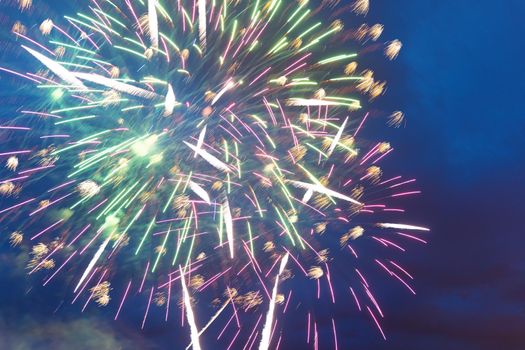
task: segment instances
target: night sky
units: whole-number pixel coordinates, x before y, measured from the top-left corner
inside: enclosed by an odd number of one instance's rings
[[[405,174],[415,176],[424,195],[407,202],[407,210],[417,222],[432,228],[427,246],[411,250],[402,260],[416,276],[417,296],[412,296],[397,285],[388,284],[380,294],[386,315],[383,325],[388,341],[382,339],[369,319],[350,311],[338,315],[340,349],[443,349],[452,350],[525,349],[525,241],[523,228],[525,188],[524,182],[525,158],[525,114],[523,105],[525,88],[525,69],[523,65],[525,54],[525,2],[520,0],[373,0],[367,21],[371,24],[378,22],[385,24],[385,38],[400,38],[404,45],[399,58],[379,69],[389,82],[387,93],[376,106],[388,110],[400,109],[406,113],[407,123],[402,129],[386,130],[386,137],[396,149],[395,164]],[[26,293],[30,285],[16,256],[5,242],[0,248],[0,349],[179,349],[185,342],[169,327],[160,323],[140,333],[135,319],[113,322],[111,315],[95,308],[82,314],[77,310],[53,312],[59,299],[49,301],[57,291]],[[327,322],[325,332],[331,332],[331,324]],[[329,335],[325,348],[332,348]]]

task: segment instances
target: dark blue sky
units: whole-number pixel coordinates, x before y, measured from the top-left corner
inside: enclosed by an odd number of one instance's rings
[[[384,294],[387,314],[384,324],[389,340],[384,342],[369,323],[349,316],[344,329],[354,330],[339,334],[344,349],[443,349],[452,350],[525,349],[525,242],[523,225],[525,189],[524,181],[525,159],[525,114],[523,105],[525,89],[525,49],[524,0],[373,0],[368,23],[385,23],[388,38],[399,38],[405,43],[398,60],[386,67],[390,88],[381,103],[387,110],[397,108],[404,110],[407,116],[406,128],[392,132],[390,139],[396,150],[396,163],[403,165],[404,173],[417,176],[423,195],[408,207],[417,220],[433,228],[427,248],[415,250],[404,260],[416,276],[417,297],[410,297],[398,290]],[[27,288],[23,275],[14,271],[13,254],[3,253],[0,259],[0,340],[20,344],[19,349],[47,349],[50,343],[57,349],[67,349],[83,345],[87,349],[92,344],[102,348],[178,348],[169,330],[159,328],[140,334],[135,325],[111,322],[100,311],[86,315],[53,314],[45,304],[45,296],[23,295]]]
[[[377,1],[377,15],[396,36],[403,39],[405,46],[398,63],[402,65],[390,86],[389,99],[401,102],[408,116],[407,126],[397,144],[398,161],[407,166],[418,178],[424,190],[424,196],[416,209],[433,228],[431,245],[411,258],[417,267],[419,293],[416,302],[394,301],[387,323],[392,335],[388,343],[364,348],[390,349],[525,349],[525,279],[524,242],[521,215],[524,211],[525,187],[523,183],[525,114],[522,104],[525,87],[525,75],[520,63],[525,53],[524,35],[525,29],[521,16],[525,11],[525,3],[521,1],[430,1]]]

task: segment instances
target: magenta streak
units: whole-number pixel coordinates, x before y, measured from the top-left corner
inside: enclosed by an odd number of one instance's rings
[[[278,321],[278,319],[276,319],[273,327],[272,330],[270,337],[270,342],[271,340],[272,339],[273,339],[275,331],[277,327]]]
[[[31,130],[31,128],[27,127],[11,126],[0,126],[0,131],[1,129],[10,130]]]
[[[111,72],[101,64],[97,62],[92,62],[106,72],[109,75],[111,75]]]
[[[29,214],[29,216],[32,216],[37,213],[43,210],[48,208],[52,205],[62,200],[63,199],[68,197],[74,193],[75,192],[70,192],[70,193],[57,199],[57,200],[50,202],[47,206],[37,209]]]
[[[300,69],[307,65],[307,63],[304,63],[300,65],[284,75],[285,76],[290,75]]]
[[[269,105],[269,103],[265,97],[263,97],[263,101],[267,110],[269,113],[271,117],[273,125],[277,125],[277,120],[276,122],[275,116],[273,112],[273,111]]]
[[[253,40],[252,43],[257,41],[260,36],[261,36],[263,32],[266,28],[268,24],[268,22],[266,22],[266,24],[264,26]]]
[[[43,263],[47,260],[57,251],[62,248],[63,248],[63,244],[59,244],[50,254],[43,259],[42,260],[39,264],[32,269],[28,274],[31,274],[36,271],[39,267],[43,265]]]
[[[411,191],[409,192],[405,192],[392,195],[390,196],[393,197],[398,197],[410,195],[415,194],[419,194],[422,192],[420,191]]]
[[[335,305],[335,297],[334,292],[331,281],[330,275],[330,271],[328,266],[329,265],[325,263],[326,268],[327,272],[326,276],[327,278],[328,283],[331,295],[333,305],[334,303]]]
[[[357,297],[352,287],[350,287],[351,292],[353,296],[359,311],[361,311],[361,307]]]
[[[212,4],[210,12],[210,17],[209,15],[208,23],[212,24],[211,23],[213,19],[214,12],[215,6],[212,5],[214,4]]]
[[[220,115],[221,119],[222,119],[228,123],[235,131],[241,138],[243,136],[241,132],[229,121],[224,117],[225,116]]]
[[[83,307],[81,312],[83,312],[86,308],[89,303],[95,292],[95,290],[93,290]],[[99,285],[107,272],[107,268],[106,270],[104,270],[104,271],[96,285],[97,286]]]
[[[62,219],[61,219],[42,231],[33,236],[30,240],[34,240],[36,238],[40,236],[46,232],[50,230],[59,224],[64,220]]]
[[[349,245],[348,246],[348,247],[352,253],[355,257],[357,260],[358,256],[355,250]]]
[[[261,20],[257,20],[259,21],[254,25],[256,26],[253,26],[253,21],[250,26],[253,28],[250,33],[248,37],[246,39],[246,43],[248,43],[251,39],[251,38],[261,23]]]
[[[416,293],[414,289],[410,286],[400,277],[395,273],[393,272],[391,273],[408,288],[413,295],[416,295]]]
[[[70,136],[71,135],[63,134],[56,134],[52,135],[40,136],[40,139],[52,138],[56,137],[57,138],[69,138]]]
[[[323,213],[317,209],[300,200],[295,198],[296,197],[293,197],[291,198],[298,202],[308,207],[324,217],[326,217],[326,214]]]
[[[71,180],[73,181],[70,181],[55,187],[47,191],[48,193],[61,188],[66,186],[72,183],[76,182],[76,180]]]
[[[308,275],[306,271],[303,267],[295,257],[289,250],[284,247],[283,247],[289,254],[289,255],[296,263],[300,268],[305,275],[305,276],[309,276]]]
[[[3,71],[19,76],[26,79],[30,80],[39,84],[40,84],[40,81],[29,77],[25,75],[8,69],[0,67],[0,70]]]
[[[37,80],[40,79],[44,81],[46,81],[53,85],[59,85],[59,83],[53,80],[40,76],[37,75],[29,72],[26,73],[26,74],[31,77],[37,79]],[[39,83],[41,84],[42,82],[40,81]]]
[[[261,283],[269,300],[271,300],[271,298],[270,294],[267,289],[266,286],[263,281],[256,268],[252,260],[252,266],[254,270],[255,271],[257,276]],[[249,252],[248,255],[250,256]],[[245,249],[247,248],[245,247],[244,247]],[[251,261],[251,256],[250,259]]]
[[[394,243],[390,241],[383,238],[381,240],[387,243],[388,244],[393,246],[404,252],[405,252],[405,249]]]
[[[148,260],[147,264],[144,274],[140,287],[138,292],[141,293],[144,285],[147,274],[149,267],[150,263]]]
[[[73,22],[68,20],[68,22],[80,32],[98,51],[100,49],[96,44],[90,37],[86,32],[79,27]]]
[[[293,155],[290,151],[289,149],[288,151],[287,151],[293,163],[296,164],[296,161]]]
[[[253,207],[256,208],[257,208],[256,203],[251,199],[252,198],[247,195],[249,194],[244,193],[245,197],[251,202]]]
[[[381,239],[374,236],[372,236],[372,238],[381,244],[386,247],[388,247],[388,244],[386,243]]]
[[[316,254],[319,259],[323,258],[318,254],[318,253],[305,239],[300,236],[300,239]]]
[[[91,225],[92,224],[88,224],[83,230],[82,228],[82,231],[70,242],[67,247],[69,247],[84,233]]]
[[[19,33],[15,32],[14,33],[14,34],[23,38],[34,44],[43,49],[49,53],[53,56],[56,56],[56,54],[52,51],[35,41]]]
[[[222,11],[223,6],[221,4],[221,6],[217,15],[217,19],[215,24],[214,31],[218,31],[217,30],[219,23],[221,17],[220,14]],[[183,20],[183,25],[184,23],[184,18]]]
[[[367,305],[367,307],[368,311],[373,319],[376,325],[380,331],[384,340],[386,340],[386,337],[378,321],[373,313]]]
[[[15,181],[24,179],[30,177],[26,175],[27,176],[23,176],[9,179],[0,181],[0,184],[2,184]]]
[[[310,312],[308,312],[307,325],[307,344],[311,343],[310,342],[310,335],[311,331],[310,329],[311,325],[310,327],[311,321],[310,322],[311,315],[310,317]]]
[[[254,336],[252,341],[251,342],[250,347],[249,345],[248,350],[251,350],[255,343],[259,334],[258,330],[255,334],[255,336]]]
[[[57,29],[57,30],[63,34],[68,38],[74,42],[77,46],[80,46],[79,42],[78,42],[66,32],[56,25],[54,24],[53,23],[53,27]]]
[[[362,165],[371,157],[376,153],[380,145],[380,143],[378,143],[363,157],[361,162],[360,165]]]
[[[68,258],[53,274],[50,278],[45,281],[43,285],[45,286],[57,273],[61,271],[61,270],[70,260],[76,253],[78,251],[74,251]]]
[[[261,314],[258,319],[258,320],[255,325],[249,337],[246,341],[246,343],[244,347],[243,346],[243,350],[247,350],[245,349],[250,345],[252,337],[254,334],[262,318],[262,314]]]
[[[177,270],[168,275],[169,277],[169,281],[159,286],[158,287],[157,289],[165,288],[166,286],[170,287],[171,283],[176,281],[180,279],[180,275],[174,278],[172,278],[172,275],[180,272]],[[202,265],[198,265],[194,267],[192,267],[192,264],[196,264],[198,262],[194,262],[187,265],[191,268],[186,272],[183,274],[189,276],[190,273],[195,271],[201,267],[202,267]]]
[[[254,84],[254,83],[270,70],[272,67],[270,66],[261,73],[247,86],[250,86]]]
[[[29,153],[32,151],[30,150],[22,150],[20,151],[14,151],[2,153],[0,153],[0,156],[14,155],[19,154],[24,154]]]
[[[284,315],[286,312],[290,301],[291,299],[292,291],[291,289],[288,295],[287,300],[287,301],[284,308],[283,313]]]
[[[394,148],[392,148],[386,152],[374,161],[373,160],[372,164],[376,164],[378,162],[383,158],[394,150]]]
[[[244,40],[242,39],[234,53],[233,52],[232,59],[236,57],[237,54],[242,47],[244,43]]]
[[[170,58],[168,49],[165,41],[163,37],[160,38],[166,53],[166,60],[168,64],[170,62]]]
[[[362,280],[367,288],[369,287],[369,286],[366,280],[359,270],[356,268],[355,270]]]
[[[397,184],[392,185],[389,187],[390,189],[406,184],[411,183],[416,181],[416,179],[410,179],[412,180],[408,180]]]
[[[366,113],[363,119],[359,125],[353,136],[354,137],[356,136],[362,127],[367,118],[369,114],[370,113]]]
[[[314,349],[317,350],[318,350],[318,335],[316,322],[314,320]]]
[[[141,329],[144,329],[144,327],[147,317],[151,303],[152,295],[153,295],[154,287],[152,287],[150,292],[148,304],[146,310],[143,321],[141,327]]]
[[[335,350],[338,350],[338,346],[336,330],[335,323],[334,319],[332,318],[333,331],[335,346]]]
[[[105,203],[108,199],[107,198],[105,199],[94,207],[88,211],[88,215],[89,214],[98,208]]]
[[[132,14],[136,21],[137,25],[139,28],[142,34],[143,34],[143,30],[141,26],[140,22],[137,17],[129,0],[125,0],[126,3],[131,11]]]
[[[242,272],[243,271],[252,263],[250,262],[246,263],[237,273],[237,276],[239,276]]]
[[[228,285],[228,287],[227,287],[230,303],[232,306],[237,325],[239,329],[241,328],[240,323],[240,319],[239,321],[237,310],[235,306],[235,304],[231,296],[230,290]]]
[[[276,265],[278,261],[279,261],[281,257],[279,256],[272,265],[271,267],[265,275],[265,277],[266,279]]]
[[[227,349],[228,350],[230,350],[238,336],[241,330],[242,329],[239,329],[232,340]]]
[[[297,64],[301,62],[303,60],[311,55],[311,53],[309,53],[295,61],[294,63],[287,67],[284,71],[285,72],[292,68]]]
[[[96,267],[91,274],[80,290],[71,303],[72,304],[74,304],[78,298],[82,293],[83,291],[89,283],[94,275],[95,275],[99,268],[100,267]]]
[[[368,289],[365,289],[366,293],[372,302],[375,306],[382,318],[383,317],[384,317],[383,313],[376,300],[372,294]]]
[[[254,94],[253,97],[256,97],[269,90],[269,88],[266,88]]]
[[[42,116],[46,116],[55,118],[62,119],[62,117],[54,114],[51,114],[42,112],[28,111],[24,110],[20,112],[26,114],[32,114]]]
[[[393,274],[393,272],[389,269],[382,263],[376,259],[374,259],[377,264],[378,264],[392,276]]]
[[[399,212],[403,213],[406,211],[402,209],[389,208],[385,208],[384,210],[383,208],[383,211],[388,212]]]
[[[165,320],[167,323],[168,319],[169,309],[170,305],[171,291],[171,284],[172,280],[171,275],[169,275],[168,290],[168,294],[166,306]]]
[[[105,23],[109,26],[111,26],[111,24],[99,5],[96,0],[93,0],[93,1],[97,7],[100,11],[101,12],[103,13],[104,17],[105,18],[107,22]]]
[[[426,244],[427,244],[427,241],[424,240],[418,237],[403,233],[397,232],[398,235],[401,235],[405,237],[410,238],[423,243]]]
[[[255,264],[258,270],[258,271],[262,273],[262,270],[255,257],[251,252],[248,247],[245,241],[243,239],[243,247],[244,247],[247,254],[250,258]]]
[[[196,8],[196,0],[193,1],[192,15],[191,19],[192,23],[195,22]]]
[[[217,338],[217,340],[219,340],[226,329],[233,319],[234,319],[235,315],[233,313],[229,320],[226,324],[225,326]]]
[[[34,168],[22,171],[17,174],[21,175],[32,172],[43,170],[55,167],[55,165],[51,164],[53,165],[50,165]]]
[[[80,254],[81,256],[94,241],[103,231],[103,227],[99,229],[95,235],[81,251]]]

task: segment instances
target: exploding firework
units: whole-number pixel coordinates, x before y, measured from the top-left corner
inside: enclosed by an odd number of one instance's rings
[[[337,1],[119,0],[95,0],[79,6],[77,15],[53,18],[29,25],[13,20],[12,33],[35,72],[25,73],[16,64],[0,67],[1,72],[23,80],[31,100],[18,110],[20,116],[2,122],[0,132],[7,141],[0,154],[5,164],[0,182],[0,223],[11,230],[10,242],[12,246],[32,245],[28,273],[42,279],[44,285],[61,278],[72,286],[72,303],[84,299],[83,311],[91,302],[102,307],[115,306],[115,319],[135,305],[130,299],[144,297],[143,329],[153,306],[164,308],[166,321],[177,307],[189,325],[191,346],[200,350],[200,339],[215,326],[219,338],[229,336],[229,348],[244,342],[248,348],[278,347],[285,332],[283,318],[291,302],[304,312],[306,342],[318,348],[316,305],[321,298],[336,304],[336,294],[370,317],[381,333],[382,311],[374,294],[370,275],[394,279],[413,293],[410,274],[397,262],[385,257],[391,250],[403,252],[408,241],[425,242],[419,235],[429,229],[404,223],[397,199],[420,193],[406,188],[416,181],[399,176],[385,177],[379,164],[394,150],[388,142],[360,138],[367,120],[376,117],[367,111],[370,101],[384,93],[385,82],[376,80],[365,59],[376,52],[394,60],[402,46],[396,39],[383,46],[376,43],[383,31],[383,25],[344,24],[335,17],[345,10],[366,15],[370,2],[360,0],[340,10]],[[398,111],[384,121],[391,126],[401,126],[404,114]],[[293,293],[296,285],[309,286],[310,292]],[[332,319],[333,339],[337,347],[336,319]],[[32,1],[20,1],[20,9],[29,9]]]

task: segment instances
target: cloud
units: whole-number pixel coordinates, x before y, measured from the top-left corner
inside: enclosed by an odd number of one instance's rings
[[[4,319],[0,319],[0,343],[4,349],[19,350],[33,350],[43,349],[66,350],[73,349],[77,350],[90,349],[102,350],[135,349],[145,348],[144,343],[141,347],[136,339],[133,341],[120,332],[116,332],[108,323],[92,318],[87,318],[72,320],[56,320],[52,314],[49,319],[39,322],[34,319],[27,316],[21,319],[11,321]]]
[[[0,290],[0,349],[19,350],[111,350],[153,349],[154,347],[144,336],[136,326],[129,326],[121,321],[115,322],[102,310],[98,310],[94,317],[81,313],[78,308],[61,308],[55,313],[53,312],[59,304],[59,298],[64,292],[62,287],[48,288],[33,285],[30,280],[25,274],[28,253],[26,249],[8,248],[6,242],[4,246],[0,246],[0,271],[2,286]]]

